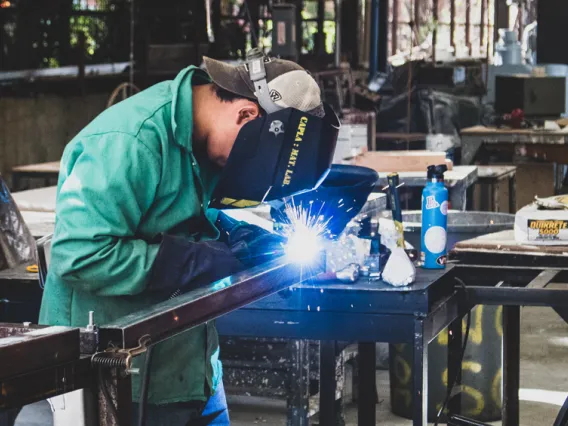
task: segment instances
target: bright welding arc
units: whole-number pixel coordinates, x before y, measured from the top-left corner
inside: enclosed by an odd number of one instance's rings
[[[314,215],[311,214],[311,203],[309,209],[299,206],[295,206],[293,200],[291,205],[287,203],[285,207],[285,212],[287,223],[283,223],[283,234],[287,239],[285,250],[286,255],[290,261],[306,265],[313,263],[322,249],[322,239],[327,230],[327,226],[330,219],[325,220],[320,214]]]

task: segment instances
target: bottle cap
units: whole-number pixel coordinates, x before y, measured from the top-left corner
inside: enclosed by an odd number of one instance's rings
[[[427,167],[427,176],[428,180],[435,179],[443,180],[444,176],[443,175],[448,169],[446,164],[441,164],[443,165],[431,165]]]

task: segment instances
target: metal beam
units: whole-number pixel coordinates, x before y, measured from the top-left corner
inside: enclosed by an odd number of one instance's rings
[[[541,289],[546,287],[547,285],[551,283],[560,272],[559,270],[549,269],[551,270],[546,270],[542,272],[534,279],[527,285],[527,288],[537,289]]]
[[[533,306],[568,307],[568,292],[563,289],[520,288],[507,287],[507,288],[502,287],[498,288],[490,287],[468,286],[465,292],[468,301],[475,305],[498,305],[521,306]]]
[[[289,263],[283,257],[221,280],[205,287],[196,289],[180,296],[129,315],[109,324],[100,327],[99,340],[102,349],[111,344],[123,348],[137,347],[140,337],[148,335],[153,343],[167,339],[187,330],[247,305],[262,298],[310,278],[322,271],[321,265],[313,265],[308,268]]]
[[[0,329],[0,380],[52,365],[53,366],[79,358],[79,328],[33,326],[25,327],[13,324],[1,324]]]

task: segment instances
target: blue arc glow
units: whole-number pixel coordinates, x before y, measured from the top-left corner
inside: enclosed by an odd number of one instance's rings
[[[313,215],[310,209],[299,207],[292,205],[287,205],[285,210],[287,221],[283,226],[284,234],[287,238],[287,242],[285,246],[285,253],[289,261],[304,265],[308,265],[314,263],[323,248],[322,241],[323,236],[327,230],[329,220],[325,220],[319,214]]]

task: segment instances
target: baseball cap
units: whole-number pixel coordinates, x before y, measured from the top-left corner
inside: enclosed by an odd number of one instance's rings
[[[270,97],[275,104],[283,108],[292,108],[321,117],[325,114],[321,98],[321,92],[318,84],[306,70],[294,62],[276,58],[265,58],[264,65]],[[204,65],[207,72],[215,84],[228,91],[252,100],[257,100],[253,83],[250,78],[246,64],[233,65],[204,56]]]

